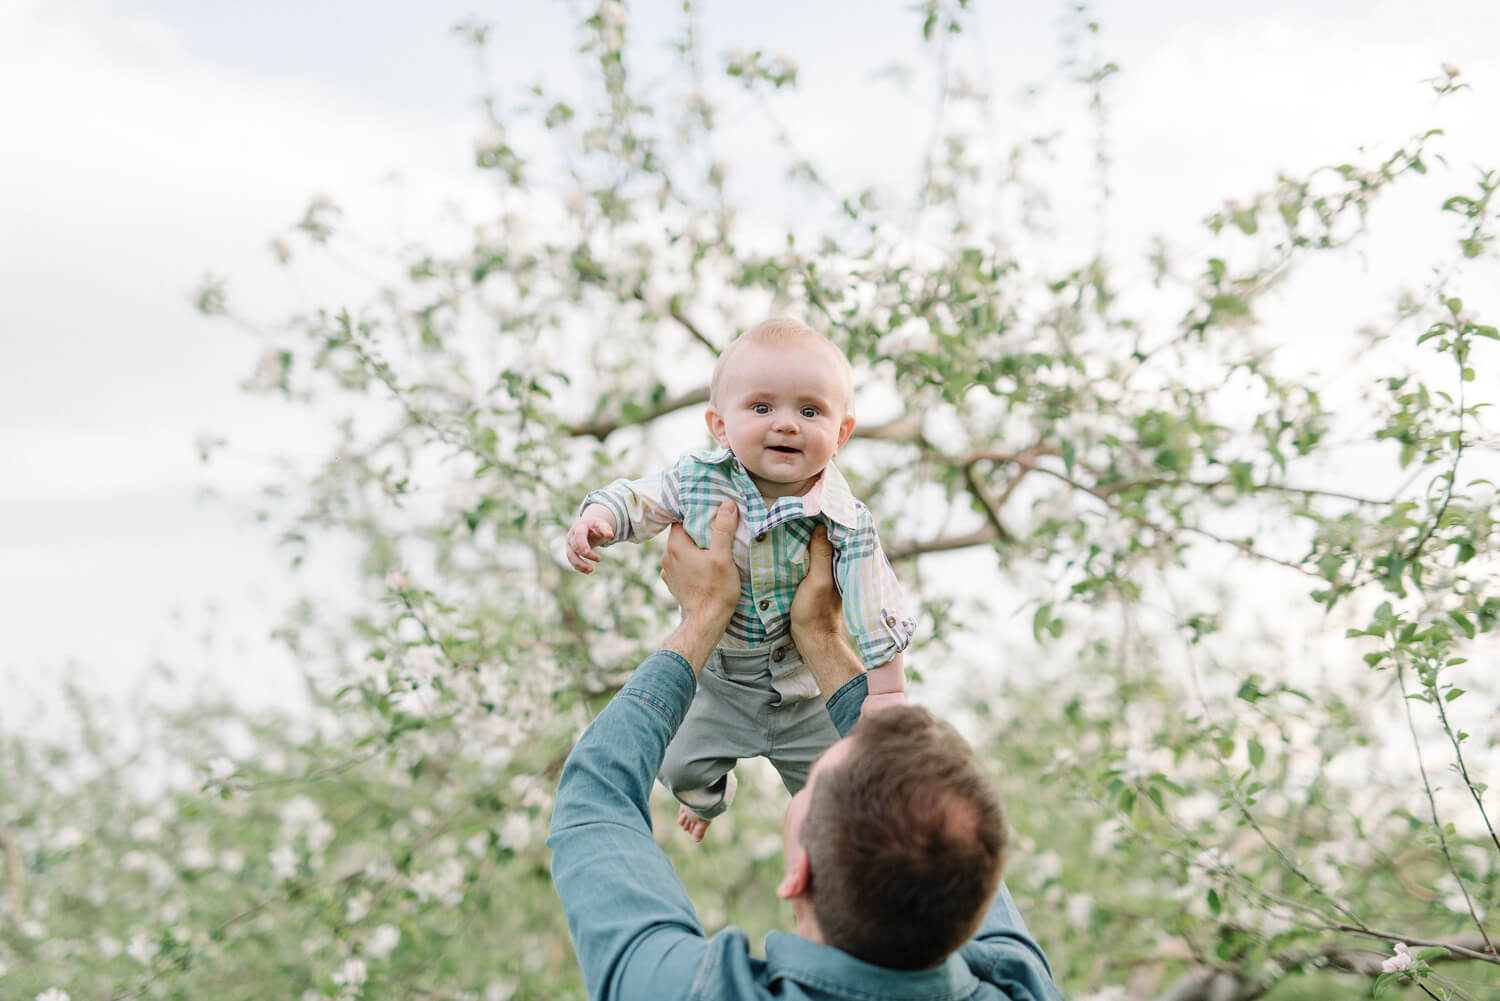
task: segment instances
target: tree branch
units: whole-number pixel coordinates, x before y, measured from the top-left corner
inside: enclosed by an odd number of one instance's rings
[[[602,441],[620,428],[647,423],[684,408],[698,404],[708,403],[709,397],[709,388],[705,386],[668,399],[634,417],[617,416],[568,427],[565,432],[572,437],[592,437]]]
[[[975,532],[962,535],[942,536],[928,540],[898,540],[884,547],[887,557],[893,561],[909,559],[925,554],[951,551],[1003,541],[992,526],[988,525]]]

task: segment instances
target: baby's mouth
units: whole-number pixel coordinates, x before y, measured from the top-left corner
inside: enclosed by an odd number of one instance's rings
[[[799,454],[800,450],[787,446],[774,445],[767,447],[767,450],[790,455],[795,454]]]

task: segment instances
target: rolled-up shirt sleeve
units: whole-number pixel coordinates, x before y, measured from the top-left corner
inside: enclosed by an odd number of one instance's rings
[[[600,504],[610,511],[616,522],[615,538],[604,544],[623,541],[640,542],[653,537],[673,523],[682,523],[684,515],[680,489],[683,460],[667,470],[635,480],[621,478],[600,489],[590,492],[579,507],[579,514],[591,504]]]
[[[840,532],[835,544],[834,573],[843,601],[845,627],[853,638],[864,667],[868,670],[883,666],[909,646],[915,629],[915,621],[902,588],[880,544],[871,515],[861,506],[859,525],[852,531]]]

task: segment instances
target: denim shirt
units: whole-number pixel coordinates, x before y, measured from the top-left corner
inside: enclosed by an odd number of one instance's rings
[[[672,865],[653,838],[648,799],[665,750],[693,699],[697,681],[689,664],[675,652],[661,651],[648,658],[579,739],[563,769],[548,840],[554,883],[565,911],[589,998],[599,1001],[725,1001],[763,998],[862,1001],[959,1001],[965,999],[1009,999],[1013,1001],[1063,1001],[1044,955],[1032,938],[1003,882],[975,937],[939,966],[911,972],[878,967],[792,933],[770,932],[765,939],[765,960],[752,956],[746,932],[729,926],[710,939],[704,935],[691,902]],[[862,674],[844,685],[828,702],[829,715],[842,736],[857,722],[868,686]]]

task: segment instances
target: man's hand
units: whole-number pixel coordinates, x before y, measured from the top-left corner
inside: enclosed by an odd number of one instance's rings
[[[740,512],[732,500],[725,500],[715,514],[708,549],[700,549],[680,524],[672,525],[662,563],[661,576],[682,608],[683,622],[663,646],[682,655],[692,666],[695,672],[700,672],[731,619],[741,593],[740,577],[733,556],[733,545]]]
[[[596,503],[588,506],[569,531],[566,541],[566,556],[572,568],[586,574],[592,573],[594,563],[600,562],[601,558],[593,548],[598,543],[614,538],[616,529],[615,519],[607,507]]]
[[[791,630],[794,643],[816,679],[825,698],[832,696],[840,687],[863,671],[862,663],[842,638],[842,601],[835,584],[832,568],[833,549],[824,526],[819,524],[809,540],[809,571],[795,592],[791,610]]]

